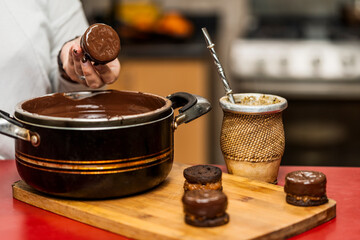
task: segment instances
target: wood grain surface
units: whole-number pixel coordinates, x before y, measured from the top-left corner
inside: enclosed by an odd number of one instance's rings
[[[138,239],[283,239],[298,234],[336,217],[336,202],[330,198],[328,203],[317,207],[296,207],[286,203],[283,187],[266,183],[259,182],[228,174],[223,174],[223,191],[228,196],[229,202],[227,211],[230,216],[230,222],[222,226],[210,228],[199,228],[187,225],[184,221],[183,207],[181,201],[184,179],[182,174],[183,170],[187,165],[175,163],[169,177],[158,187],[150,191],[134,196],[117,199],[90,201],[85,201],[62,199],[47,196],[34,190],[21,180],[13,184],[13,195],[16,199],[63,216],[128,237]]]

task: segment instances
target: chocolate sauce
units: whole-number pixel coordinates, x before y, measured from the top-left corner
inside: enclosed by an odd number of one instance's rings
[[[323,173],[315,171],[310,171],[301,170],[288,173],[285,179],[285,184],[284,189],[286,193],[288,193],[300,196],[323,196],[326,192],[326,177]]]
[[[21,105],[22,109],[28,112],[40,115],[55,117],[90,119],[94,119],[119,117],[129,115],[143,114],[163,107],[166,103],[164,99],[154,96],[138,92],[132,92],[109,90],[111,91],[102,91],[71,93],[57,93],[50,95],[33,99],[25,102]]]
[[[115,59],[118,55],[120,51],[120,40],[118,35],[116,31],[108,25],[104,24],[97,23],[90,26],[85,32],[81,38],[81,42],[80,43],[86,57],[92,61],[99,64],[105,64]]]
[[[224,214],[228,204],[227,197],[222,191],[205,189],[206,190],[194,190],[185,192],[182,199],[183,204],[185,213],[186,213],[200,217],[213,218],[219,215]]]

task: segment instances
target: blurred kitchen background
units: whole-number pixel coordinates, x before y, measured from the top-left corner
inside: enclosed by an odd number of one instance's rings
[[[287,98],[290,106],[283,112],[286,144],[282,165],[360,166],[360,0],[308,0],[298,1],[276,0],[145,0],[82,0],[89,23],[102,22],[112,25],[118,32],[121,39],[122,49],[119,57],[122,67],[120,79],[109,88],[149,92],[164,96],[179,91],[183,91],[204,96],[212,102],[213,110],[204,117],[186,125],[182,125],[175,131],[175,161],[192,164],[209,163],[224,164],[219,145],[220,129],[223,115],[217,100],[224,95],[224,90],[204,41],[201,28],[206,27],[216,45],[215,47],[234,92],[255,92],[276,94]]]

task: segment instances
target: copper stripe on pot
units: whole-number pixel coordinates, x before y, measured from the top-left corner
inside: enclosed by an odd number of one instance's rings
[[[139,160],[133,161],[126,161],[126,159],[122,159],[118,160],[122,163],[114,164],[91,164],[87,165],[65,164],[59,164],[46,162],[37,160],[35,157],[29,158],[25,157],[18,153],[16,153],[16,159],[18,163],[24,165],[28,167],[33,168],[44,171],[53,172],[73,174],[103,174],[124,172],[133,171],[139,169],[145,168],[159,164],[169,160],[172,158],[172,153],[173,151],[169,149],[167,152],[159,154],[151,158],[144,158]]]
[[[38,161],[47,162],[51,163],[52,162],[56,163],[77,164],[81,165],[92,164],[104,164],[117,163],[134,161],[138,161],[142,159],[151,158],[159,155],[163,153],[169,152],[170,148],[171,147],[169,147],[156,153],[140,156],[131,158],[117,159],[97,160],[71,160],[53,159],[37,157],[22,152],[18,150],[16,150],[16,156],[21,155],[22,157],[20,158],[29,158]]]

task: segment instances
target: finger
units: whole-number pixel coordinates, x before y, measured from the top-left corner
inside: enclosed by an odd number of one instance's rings
[[[83,57],[83,53],[81,47],[78,45],[74,45],[72,49],[72,54],[74,70],[77,76],[82,76],[83,74],[83,72],[81,66],[81,58]]]
[[[109,66],[105,65],[96,65],[94,67],[98,73],[100,77],[104,83],[109,84],[113,83],[116,79],[116,77],[114,73],[112,71]]]
[[[67,62],[65,66],[64,64],[64,69],[69,77],[73,80],[79,82],[79,80],[75,72],[74,67],[73,49],[71,46],[68,51]]]
[[[96,65],[94,66],[104,83],[109,84],[110,84],[116,81],[119,75],[120,71],[120,63],[118,59],[116,59],[112,61],[105,65]]]
[[[104,84],[104,83],[98,74],[89,60],[85,59],[85,61],[81,61],[81,66],[83,74],[84,75],[86,80],[86,84],[91,88],[99,88],[103,86]]]

